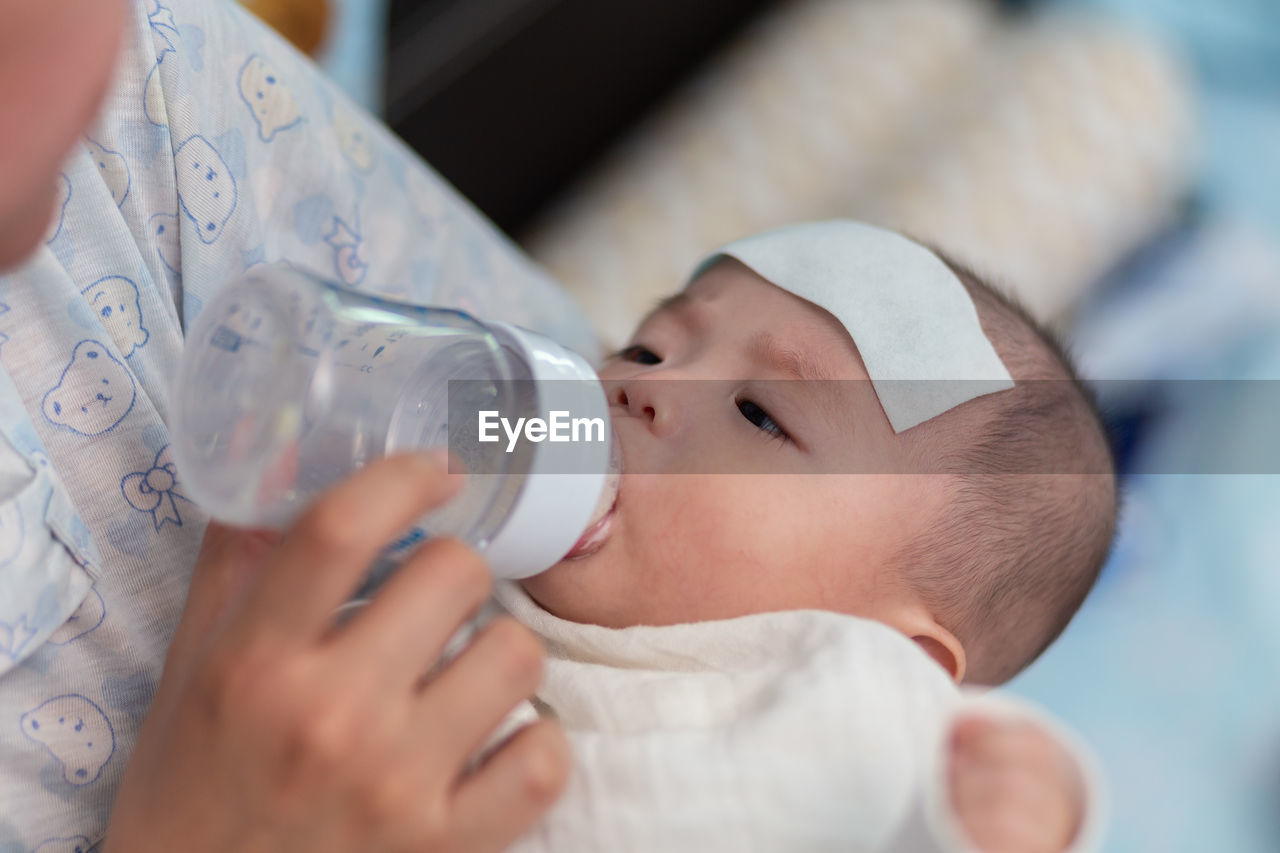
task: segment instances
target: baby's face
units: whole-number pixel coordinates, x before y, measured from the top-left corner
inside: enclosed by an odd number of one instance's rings
[[[764,281],[736,262],[720,262],[644,322],[625,349],[601,369],[625,466],[617,503],[592,548],[522,583],[527,592],[548,611],[570,620],[620,627],[635,624],[674,624],[776,610],[810,608],[840,611],[893,623],[896,609],[907,606],[909,594],[888,566],[898,546],[930,522],[943,497],[934,477],[835,472],[900,470],[906,445],[890,428],[855,347],[842,326],[829,313]],[[820,377],[798,381],[796,371]]]

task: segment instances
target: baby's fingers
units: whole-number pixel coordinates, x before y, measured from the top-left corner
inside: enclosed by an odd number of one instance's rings
[[[948,772],[951,806],[971,840],[983,851],[1061,851],[1068,847],[1078,830],[1082,815],[1082,792],[1077,770],[1064,749],[1049,734],[1027,722],[968,718],[959,721],[952,729]]]
[[[1037,824],[1055,829],[1061,834],[1067,834],[1073,829],[1077,814],[1077,805],[1072,791],[1061,784],[1058,779],[1019,765],[995,766],[974,765],[958,761],[953,766],[951,776],[951,798],[954,810],[964,820],[992,815],[1031,816]]]
[[[1039,823],[1034,815],[1017,812],[1001,811],[974,814],[963,822],[964,831],[971,844],[983,853],[1062,853],[1066,848],[1064,842],[1051,831]]]
[[[1049,734],[1030,722],[1019,720],[993,720],[980,717],[963,717],[953,725],[951,733],[951,754],[989,763],[1006,763],[1033,764],[1063,772],[1070,770],[1070,759],[1064,748]]]

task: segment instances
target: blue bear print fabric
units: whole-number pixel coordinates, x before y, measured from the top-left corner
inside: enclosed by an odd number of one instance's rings
[[[108,718],[96,704],[81,695],[63,695],[47,700],[37,707],[23,714],[20,720],[20,728],[30,740],[44,747],[61,766],[64,780],[69,784],[77,786],[86,785],[96,781],[113,755],[116,747],[114,731]]]
[[[136,384],[129,369],[111,354],[105,345],[96,340],[85,340],[77,343],[56,385],[45,394],[42,403],[43,414],[49,423],[66,428],[79,435],[89,437],[100,435],[113,429],[131,412],[137,397]]]
[[[175,155],[175,167],[180,173],[185,172],[188,180],[180,183],[178,199],[183,212],[191,222],[199,239],[205,243],[213,243],[220,237],[223,229],[235,211],[238,200],[238,188],[229,166],[209,141],[199,136],[193,136],[182,143]]]
[[[271,142],[278,132],[297,126],[302,120],[300,108],[288,85],[283,82],[281,74],[272,63],[262,56],[255,54],[248,59],[241,70],[238,81],[240,95],[256,122],[259,138],[264,142]]]
[[[90,853],[92,846],[88,838],[84,836],[74,836],[76,837],[47,839],[34,848],[35,853]]]
[[[189,499],[169,450],[170,397],[185,328],[223,284],[259,264],[285,264],[385,296],[454,307],[539,330],[594,358],[594,339],[582,314],[550,280],[421,161],[333,88],[308,62],[228,0],[136,0],[115,81],[97,123],[88,130],[56,179],[54,206],[43,245],[24,266],[0,277],[0,851],[89,851],[103,839],[110,804],[155,688],[207,518]]]
[[[111,335],[121,353],[127,358],[148,341],[149,333],[142,322],[140,298],[136,284],[124,276],[106,276],[96,281],[82,292],[91,310]]]

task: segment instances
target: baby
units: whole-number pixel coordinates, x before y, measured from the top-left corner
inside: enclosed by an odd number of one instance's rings
[[[973,275],[897,235],[855,223],[823,223],[766,234],[775,282],[738,259],[743,253],[715,256],[681,293],[663,302],[601,370],[626,468],[614,507],[555,568],[499,592],[504,607],[544,636],[550,655],[541,711],[558,715],[575,744],[576,772],[569,793],[533,841],[558,849],[725,848],[723,840],[754,849],[926,849],[968,836],[988,849],[1062,849],[1087,843],[1078,825],[1079,795],[1049,758],[1039,775],[1011,762],[1035,847],[1011,845],[965,814],[964,791],[951,789],[948,809],[931,792],[948,729],[954,768],[976,723],[954,726],[959,684],[1000,685],[1028,665],[1059,635],[1087,595],[1108,552],[1116,518],[1116,488],[1104,426],[1061,349],[1025,314]],[[854,281],[824,307],[795,295],[815,245],[847,237],[904,257],[954,290],[1013,381],[958,392],[968,398],[914,424],[901,413],[903,392],[868,371],[895,342],[866,338],[882,351],[863,353],[846,317],[873,298]],[[1033,737],[1010,748],[1052,753]],[[723,834],[698,835],[696,820]]]

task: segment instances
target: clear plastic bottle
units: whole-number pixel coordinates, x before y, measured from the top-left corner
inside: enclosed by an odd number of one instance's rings
[[[402,550],[431,535],[456,535],[483,551],[496,577],[522,578],[550,567],[568,552],[585,529],[612,504],[619,466],[605,395],[593,370],[580,356],[535,333],[505,324],[485,323],[457,310],[410,305],[350,291],[283,265],[258,267],[224,288],[203,310],[189,332],[175,395],[174,452],[187,494],[218,519],[238,525],[284,527],[320,492],[368,462],[398,451],[447,447],[468,475],[461,494],[427,517],[398,544]],[[497,440],[480,440],[480,412],[492,412],[514,425],[518,418],[579,419],[586,428],[568,441],[510,441],[509,433],[495,427]]]

